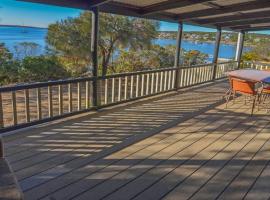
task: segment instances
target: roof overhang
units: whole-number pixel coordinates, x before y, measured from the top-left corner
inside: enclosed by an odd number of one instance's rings
[[[18,0],[23,1],[52,5],[87,10],[91,10],[91,8],[98,6],[101,12],[117,14],[159,20],[163,21],[179,23],[179,22],[213,28],[221,28],[226,30],[241,31],[252,31],[270,29],[270,0]]]

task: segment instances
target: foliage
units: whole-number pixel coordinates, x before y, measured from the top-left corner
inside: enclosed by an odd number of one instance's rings
[[[11,54],[9,50],[5,47],[4,43],[0,43],[0,65],[2,65],[4,63],[9,62],[12,58],[13,55]]]
[[[120,49],[130,48],[132,50],[150,46],[152,39],[156,38],[159,24],[158,22],[142,19],[102,13],[100,17],[100,23],[99,33],[100,31],[99,44],[100,49],[99,53],[102,69],[102,75],[107,74],[108,65],[113,52]],[[65,57],[69,57],[72,61],[74,66],[79,63],[87,63],[86,68],[91,62],[90,52],[91,30],[91,16],[90,12],[83,12],[78,18],[70,18],[58,22],[49,26],[47,38],[47,41],[51,48]]]
[[[167,46],[163,47],[158,45],[154,45],[148,50],[139,49],[137,50],[128,50],[128,51],[123,49],[121,50],[119,56],[116,60],[116,62],[111,65],[109,73],[117,73],[126,72],[139,71],[151,69],[161,68],[172,67],[174,64],[174,56],[173,47],[171,46]]]
[[[0,67],[0,85],[6,85],[8,84],[17,82],[20,75],[19,74],[19,63],[15,61],[11,61],[13,62],[6,62],[1,64]]]
[[[175,46],[170,45],[168,46],[153,45],[149,50],[121,50],[118,59],[111,65],[109,73],[117,73],[137,71],[147,70],[151,69],[164,68],[173,67],[174,65],[175,50],[176,50]],[[208,54],[204,54],[199,51],[191,50],[193,51],[186,51],[182,48],[182,53],[184,57],[182,59],[182,64],[187,65],[192,65],[206,63],[208,58]]]
[[[22,42],[20,43],[19,43],[14,46],[15,54],[15,58],[20,59],[25,58],[23,57],[37,56],[38,54],[39,48],[40,50],[40,45],[37,44],[33,42]]]
[[[208,55],[201,52],[197,50],[191,50],[189,51],[184,51],[184,63],[185,65],[189,65],[190,67],[190,65],[203,64],[207,62],[208,56]]]
[[[270,41],[268,42],[264,42],[263,44],[253,47],[251,51],[244,53],[242,59],[248,61],[262,61],[269,62],[270,60]]]
[[[18,64],[16,61],[12,60],[13,56],[12,55],[9,51],[4,45],[2,42],[0,45],[0,85],[9,84],[7,83],[16,82],[18,79],[18,75],[19,77],[18,70]]]
[[[21,65],[19,70],[20,76],[20,81],[24,82],[39,81],[45,81],[59,79],[65,78],[69,77],[69,75],[60,63],[56,57],[52,57],[40,56],[38,57],[27,57],[22,60]]]

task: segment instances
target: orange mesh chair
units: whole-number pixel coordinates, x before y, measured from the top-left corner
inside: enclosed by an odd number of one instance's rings
[[[251,115],[253,115],[254,108],[256,103],[256,100],[258,100],[260,95],[255,86],[256,86],[256,82],[252,81],[249,81],[241,79],[234,77],[229,77],[230,83],[230,89],[225,97],[226,99],[226,108],[232,96],[234,101],[235,97],[235,95],[238,94],[245,95],[246,97],[249,96],[253,98],[252,102],[252,106]],[[246,104],[246,99],[245,102]]]

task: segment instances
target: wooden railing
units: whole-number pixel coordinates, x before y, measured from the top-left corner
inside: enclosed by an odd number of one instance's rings
[[[243,68],[248,68],[260,70],[270,70],[270,64],[258,62],[250,62],[244,61],[243,64]]]
[[[181,88],[188,87],[208,82],[213,80],[214,67],[216,66],[216,70],[215,79],[225,78],[225,72],[235,69],[237,66],[237,62],[227,62],[225,63],[220,63],[216,65],[212,64],[207,64],[187,67],[173,68],[167,68],[155,70],[117,74],[101,77],[93,78],[95,77],[54,81],[5,87],[0,87],[0,132],[3,132],[60,118],[70,115],[90,110],[94,108],[92,101],[93,97],[92,88],[92,83],[96,80],[98,88],[97,97],[99,103],[94,109],[137,99],[159,94]]]

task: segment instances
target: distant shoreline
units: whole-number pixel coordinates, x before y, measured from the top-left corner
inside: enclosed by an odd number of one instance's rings
[[[18,25],[12,25],[0,24],[0,29],[1,27],[6,28],[4,27],[9,28],[28,28],[43,29],[47,29],[49,28],[41,27],[32,26]]]

